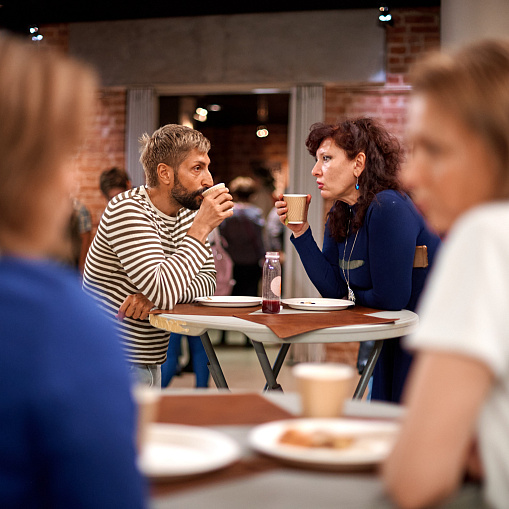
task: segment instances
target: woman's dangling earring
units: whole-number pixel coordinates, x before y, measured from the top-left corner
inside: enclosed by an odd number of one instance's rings
[[[359,178],[357,177],[355,188],[357,190],[359,190]]]

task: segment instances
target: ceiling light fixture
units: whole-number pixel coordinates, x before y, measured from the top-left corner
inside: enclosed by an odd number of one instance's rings
[[[268,98],[264,95],[259,95],[257,99],[257,118],[261,125],[258,126],[256,132],[256,137],[263,138],[268,136],[269,132],[265,124],[267,123],[268,119]]]
[[[266,126],[265,125],[261,125],[257,127],[256,135],[257,137],[262,138],[267,137],[269,134],[269,132]]]
[[[388,6],[384,4],[382,4],[379,8],[379,13],[378,20],[380,25],[384,27],[388,26],[393,26],[394,22]]]
[[[204,108],[199,107],[195,109],[197,110],[193,116],[194,119],[201,122],[205,122],[207,120],[208,110]]]
[[[29,29],[29,31],[31,35],[31,40],[34,41],[40,41],[43,39],[43,35],[39,32],[39,30],[38,26],[31,26]]]

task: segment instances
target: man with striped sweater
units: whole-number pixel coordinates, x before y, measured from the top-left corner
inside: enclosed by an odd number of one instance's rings
[[[160,386],[160,365],[165,361],[170,333],[150,326],[147,313],[151,308],[172,309],[178,302],[192,302],[195,297],[211,295],[215,292],[215,265],[206,236],[233,212],[233,202],[227,188],[218,189],[202,197],[203,191],[213,185],[208,154],[210,143],[200,132],[184,126],[169,124],[155,131],[152,136],[144,135],[141,140],[143,146],[140,160],[146,174],[146,185],[119,194],[110,201],[104,213],[86,260],[83,288],[98,301],[99,305],[117,325],[131,371],[140,382]]]

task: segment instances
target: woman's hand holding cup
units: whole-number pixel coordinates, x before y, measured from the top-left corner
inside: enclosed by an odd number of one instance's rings
[[[297,194],[284,194],[279,196],[279,200],[274,203],[281,222],[291,230],[296,238],[301,235],[309,228],[307,217],[309,206],[311,199],[311,195]]]

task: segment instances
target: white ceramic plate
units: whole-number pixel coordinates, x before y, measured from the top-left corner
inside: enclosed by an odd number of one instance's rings
[[[258,426],[252,430],[249,436],[249,443],[257,451],[288,463],[314,468],[332,470],[339,470],[347,468],[364,468],[378,464],[386,458],[392,447],[399,428],[398,423],[386,421],[345,419],[297,419],[272,422]],[[284,444],[279,441],[283,433],[290,429],[296,429],[302,431],[320,431],[329,432],[339,436],[354,437],[352,445],[342,449],[316,448]]]
[[[234,440],[222,433],[202,427],[155,423],[150,425],[147,440],[138,459],[139,466],[142,473],[151,479],[177,479],[223,468],[237,460],[240,456],[240,447]]]
[[[292,308],[301,310],[322,311],[328,311],[345,309],[355,304],[353,302],[346,299],[309,298],[291,298],[289,299],[282,299],[282,303],[287,305]]]
[[[241,296],[212,296],[208,297],[199,297],[195,298],[195,302],[197,302],[203,305],[217,307],[247,307],[260,305],[262,301],[261,297]]]

